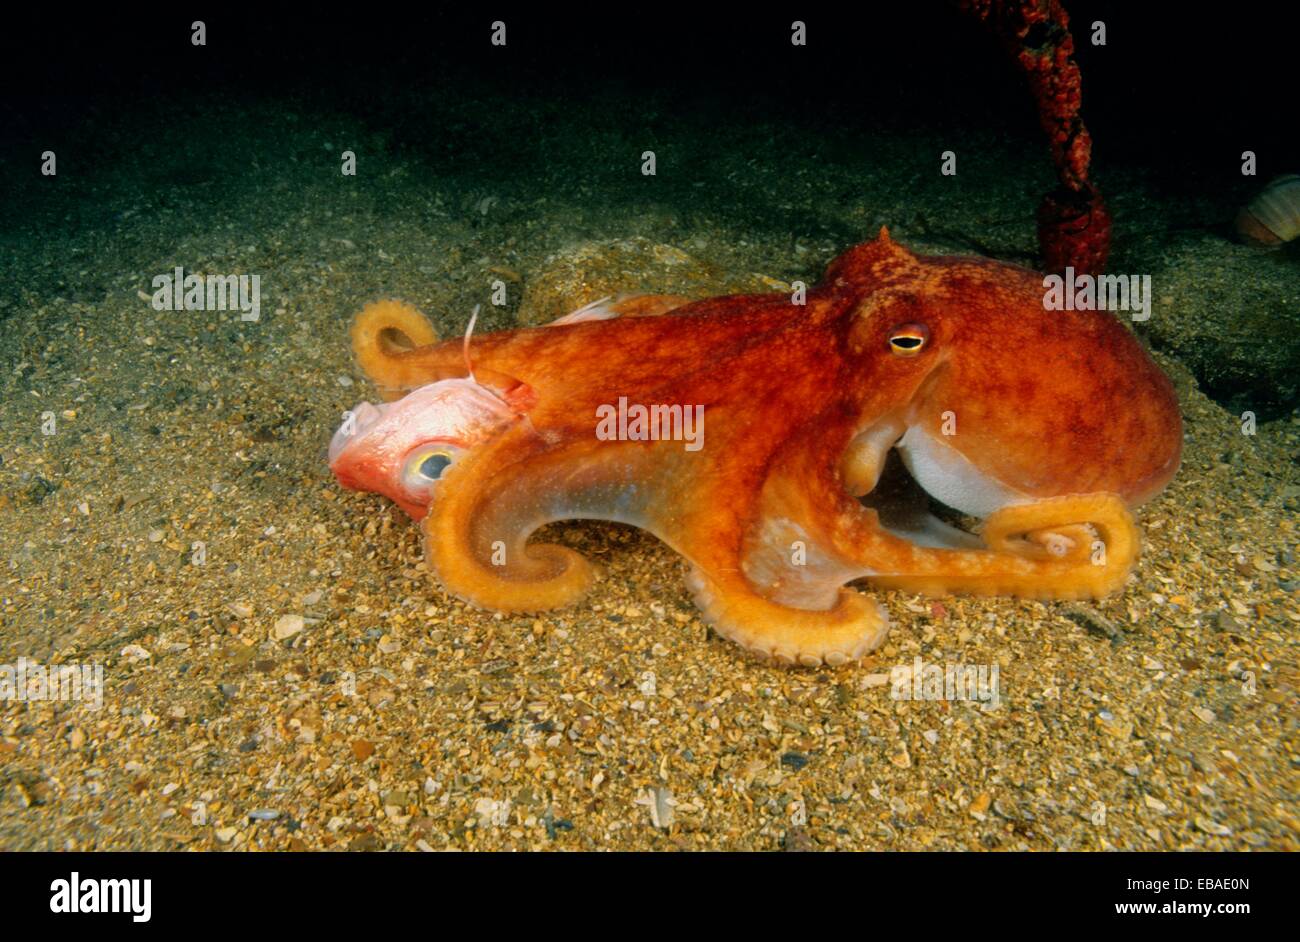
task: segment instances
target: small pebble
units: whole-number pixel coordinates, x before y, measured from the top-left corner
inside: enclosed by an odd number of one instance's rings
[[[1196,827],[1203,832],[1216,836],[1227,836],[1231,834],[1231,829],[1205,816],[1196,816],[1195,821]]]
[[[119,654],[131,662],[138,662],[148,660],[152,657],[151,653],[143,647],[137,644],[131,644],[124,647]]]
[[[1215,629],[1222,632],[1238,633],[1242,630],[1241,626],[1232,615],[1225,610],[1218,610],[1215,615]]]
[[[780,761],[782,765],[797,772],[801,770],[808,765],[809,759],[805,756],[799,753],[793,752],[787,752],[782,755]]]
[[[272,637],[276,640],[285,640],[296,635],[304,629],[304,620],[301,615],[289,614],[278,618],[273,628]]]

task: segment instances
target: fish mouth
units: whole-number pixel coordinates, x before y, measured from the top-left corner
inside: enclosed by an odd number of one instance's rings
[[[331,439],[328,452],[329,465],[333,465],[349,444],[361,437],[382,419],[385,406],[362,401],[352,409]]]

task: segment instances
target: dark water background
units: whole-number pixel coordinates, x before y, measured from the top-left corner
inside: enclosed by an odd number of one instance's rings
[[[191,14],[99,11],[68,18],[48,10],[13,13],[2,41],[0,110],[0,320],[22,307],[24,298],[68,292],[90,299],[109,287],[105,274],[162,254],[177,232],[135,230],[124,219],[176,206],[225,221],[221,207],[254,204],[273,214],[273,189],[300,190],[285,161],[333,164],[343,146],[409,163],[464,192],[554,198],[604,216],[571,236],[614,237],[637,229],[637,216],[671,217],[679,236],[707,223],[775,247],[751,261],[775,271],[794,240],[809,237],[840,248],[872,236],[879,222],[837,215],[836,208],[862,203],[909,238],[930,237],[942,250],[971,251],[1033,265],[1032,210],[1053,181],[1046,145],[1023,77],[988,31],[947,2],[841,8],[703,10],[685,6],[479,12],[457,7],[397,14],[360,9],[297,15],[248,10],[209,16],[207,47],[189,45]],[[1112,271],[1186,270],[1186,260],[1160,254],[1184,239],[1228,238],[1231,217],[1270,177],[1300,170],[1292,96],[1294,5],[1243,3],[1208,13],[1176,4],[1068,3],[1084,82],[1084,115],[1095,140],[1093,175],[1117,217]],[[1212,320],[1151,341],[1185,359],[1207,391],[1225,403],[1282,416],[1296,403],[1277,351],[1298,333],[1294,301],[1273,291],[1254,298],[1227,290],[1246,323]],[[292,151],[295,131],[329,126],[340,121],[353,136],[328,155]],[[965,188],[955,204],[935,190],[936,149],[962,152]],[[400,219],[418,202],[396,186],[373,190],[372,212]],[[35,156],[49,148],[60,154],[61,185],[47,186]],[[1293,253],[1258,263],[1275,280],[1295,276]],[[638,172],[640,152],[655,149],[660,166],[652,191]],[[107,243],[140,252],[61,264]],[[788,24],[798,16],[809,23],[809,47],[791,47]],[[508,47],[489,45],[490,22],[507,21]],[[1107,22],[1107,46],[1095,49],[1087,40],[1095,20]],[[262,223],[248,207],[229,222],[256,232]],[[1258,154],[1257,177],[1238,172],[1243,150]],[[1199,285],[1186,291],[1216,309],[1225,301]],[[988,224],[1024,223],[1006,238]],[[1258,282],[1251,272],[1228,272],[1227,281]],[[782,198],[800,176],[804,199]],[[1223,349],[1228,335],[1244,337],[1236,350]],[[150,194],[146,210],[126,194]],[[1267,359],[1256,376],[1254,350]]]
[[[63,19],[44,11],[11,14],[4,41],[4,120],[0,130],[6,161],[37,138],[77,140],[88,120],[104,123],[222,98],[234,101],[306,101],[354,114],[451,168],[503,175],[527,169],[537,155],[525,127],[539,119],[634,128],[669,114],[713,132],[716,146],[725,148],[727,127],[763,112],[817,133],[893,128],[995,127],[1038,147],[1036,116],[1019,73],[984,28],[946,2],[931,2],[844,9],[706,11],[688,6],[482,13],[448,9],[382,15],[361,9],[297,16],[247,10],[209,18],[207,48],[188,47],[190,15],[96,12]],[[1260,177],[1296,169],[1294,107],[1287,107],[1296,14],[1291,4],[1242,3],[1210,13],[1178,4],[1068,3],[1085,85],[1085,117],[1097,142],[1098,162],[1146,167],[1171,192],[1201,186],[1244,147],[1261,154]],[[482,101],[481,124],[451,128],[439,120],[449,102]],[[791,47],[788,22],[800,17],[809,23],[809,48]],[[498,16],[508,22],[508,49],[488,45],[489,23]],[[1089,23],[1107,21],[1108,46],[1094,49],[1087,41]]]

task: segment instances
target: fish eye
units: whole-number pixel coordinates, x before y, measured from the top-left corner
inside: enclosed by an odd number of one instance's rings
[[[437,482],[459,453],[460,449],[444,444],[438,444],[418,448],[411,453],[404,466],[403,478],[405,486],[415,494],[425,491]]]
[[[897,327],[890,333],[889,340],[890,348],[894,354],[903,357],[911,357],[917,355],[924,347],[929,337],[929,331],[923,324],[909,323]]]
[[[441,452],[433,452],[424,457],[418,467],[418,474],[430,480],[438,479],[451,462],[451,458],[448,454]]]

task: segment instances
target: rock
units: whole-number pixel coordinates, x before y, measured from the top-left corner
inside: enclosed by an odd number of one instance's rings
[[[799,771],[809,764],[809,759],[805,756],[799,753],[793,752],[786,752],[781,757],[780,761],[782,765],[795,771]]]
[[[673,294],[696,299],[722,294],[767,292],[790,289],[785,283],[757,274],[734,274],[717,269],[672,246],[654,243],[642,237],[621,240],[582,243],[552,255],[541,270],[527,276],[517,319],[524,327],[544,324],[604,297],[638,293]]]
[[[49,803],[51,796],[51,790],[49,784],[43,780],[28,777],[24,777],[14,782],[15,789],[26,808],[43,806]]]
[[[1110,710],[1102,710],[1097,713],[1095,718],[1098,728],[1107,734],[1119,740],[1128,740],[1131,736],[1134,728],[1132,722],[1128,721],[1116,716]]]
[[[373,744],[367,740],[356,740],[351,745],[351,749],[356,759],[360,761],[364,761],[374,754],[375,748]]]
[[[304,620],[302,616],[293,614],[287,614],[277,619],[272,632],[272,637],[276,640],[285,640],[301,632],[304,627]]]
[[[1195,824],[1198,829],[1205,833],[1217,836],[1227,836],[1231,834],[1231,829],[1205,816],[1199,816],[1195,818]]]
[[[509,799],[498,800],[486,796],[475,801],[474,812],[478,819],[478,826],[483,827],[501,827],[509,823],[512,804]]]
[[[148,650],[137,644],[131,644],[124,647],[121,651],[121,656],[132,662],[138,662],[150,660],[152,656]]]
[[[675,814],[673,808],[676,802],[672,793],[669,789],[661,787],[648,788],[638,803],[647,805],[652,825],[657,828],[664,829],[670,828],[675,820]]]
[[[1220,609],[1215,613],[1215,630],[1222,632],[1229,632],[1234,633],[1239,632],[1243,629],[1238,621],[1226,610]]]

